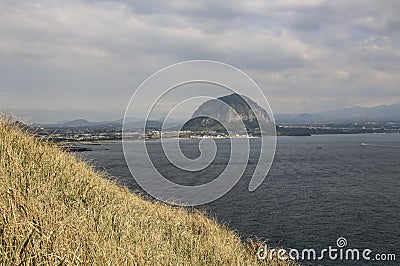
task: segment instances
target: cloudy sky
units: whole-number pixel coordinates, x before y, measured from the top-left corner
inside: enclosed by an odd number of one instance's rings
[[[149,75],[171,64],[191,59],[207,59],[225,62],[241,69],[250,75],[261,87],[268,99],[273,111],[291,113],[308,112],[355,105],[367,106],[400,103],[400,14],[400,1],[326,1],[320,0],[242,1],[70,1],[0,1],[0,108],[22,113],[31,121],[50,122],[81,117],[94,121],[120,118],[133,92]]]

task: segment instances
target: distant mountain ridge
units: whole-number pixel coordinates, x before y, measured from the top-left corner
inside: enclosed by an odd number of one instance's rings
[[[48,127],[63,128],[77,128],[90,127],[109,126],[121,126],[123,122],[119,122],[119,120],[113,121],[111,121],[91,122],[85,119],[77,119],[69,121],[64,121],[54,124],[46,124],[44,125]]]
[[[395,104],[393,105],[381,105],[373,107],[362,107],[358,106],[335,109],[312,113],[290,114],[278,113],[274,114],[275,120],[277,124],[282,123],[315,123],[338,122],[354,122],[377,121],[400,121],[400,104]],[[54,124],[44,124],[44,126],[51,127],[122,127],[123,119],[112,121],[91,122],[85,119],[75,119],[77,120],[64,121]],[[138,118],[126,118],[125,122],[128,127],[135,128],[142,128],[145,120]],[[152,127],[161,128],[163,119],[157,120],[149,120],[147,125]],[[202,111],[204,115],[207,115],[207,104]],[[180,122],[175,120],[175,124],[170,126],[176,126]]]
[[[313,113],[291,114],[285,114],[279,113],[275,114],[275,120],[279,123],[291,123],[324,122],[356,122],[379,121],[400,121],[400,104],[395,104],[393,105],[381,105],[373,107],[364,107],[358,106],[335,109]]]
[[[113,121],[90,122],[90,121],[83,119],[75,119],[77,120],[65,121],[55,124],[45,124],[44,127],[61,128],[88,128],[94,127],[92,128],[101,127],[123,127],[124,119],[120,119]],[[137,129],[142,128],[145,123],[143,119],[141,120],[137,118],[125,118],[125,125],[128,128],[135,128]],[[162,121],[158,120],[147,120],[146,125],[149,128],[162,128]],[[175,125],[176,124],[171,124],[171,126]]]
[[[81,127],[90,126],[94,124],[93,122],[90,122],[84,119],[75,119],[77,120],[68,121],[60,123],[58,123],[60,126],[65,127]]]

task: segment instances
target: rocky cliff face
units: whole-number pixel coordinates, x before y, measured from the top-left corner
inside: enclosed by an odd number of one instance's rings
[[[191,120],[190,120],[184,125],[183,130],[199,131],[210,130],[224,130],[221,124],[225,125],[230,128],[234,128],[237,131],[247,130],[249,132],[259,131],[261,127],[264,131],[265,130],[271,127],[272,124],[267,112],[256,103],[247,97],[237,94],[231,94],[220,98],[207,101],[200,106],[194,113]],[[241,120],[245,126],[245,129],[241,127]],[[261,117],[260,121],[257,120],[257,116]],[[224,105],[221,101],[225,103]]]

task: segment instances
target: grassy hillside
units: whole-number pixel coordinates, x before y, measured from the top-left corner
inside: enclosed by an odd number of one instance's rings
[[[235,233],[199,212],[189,212],[185,209],[172,207],[161,203],[148,201],[108,181],[90,167],[70,154],[64,153],[53,145],[41,142],[0,120],[0,265],[36,265],[40,264],[51,265],[218,265],[256,265],[261,262],[257,260],[256,254],[259,244],[252,242],[244,244]],[[270,262],[270,265],[289,265],[286,263]]]

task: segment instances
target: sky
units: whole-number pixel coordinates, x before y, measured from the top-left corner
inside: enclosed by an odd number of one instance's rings
[[[79,118],[95,121],[118,119],[122,117],[129,100],[136,88],[153,73],[171,64],[188,60],[203,59],[220,61],[234,66],[244,71],[256,81],[266,96],[274,113],[304,113],[351,106],[371,106],[400,103],[400,15],[400,0],[379,1],[357,0],[350,1],[296,0],[268,1],[223,1],[155,1],[0,1],[0,110],[9,110],[33,122],[54,122]]]

